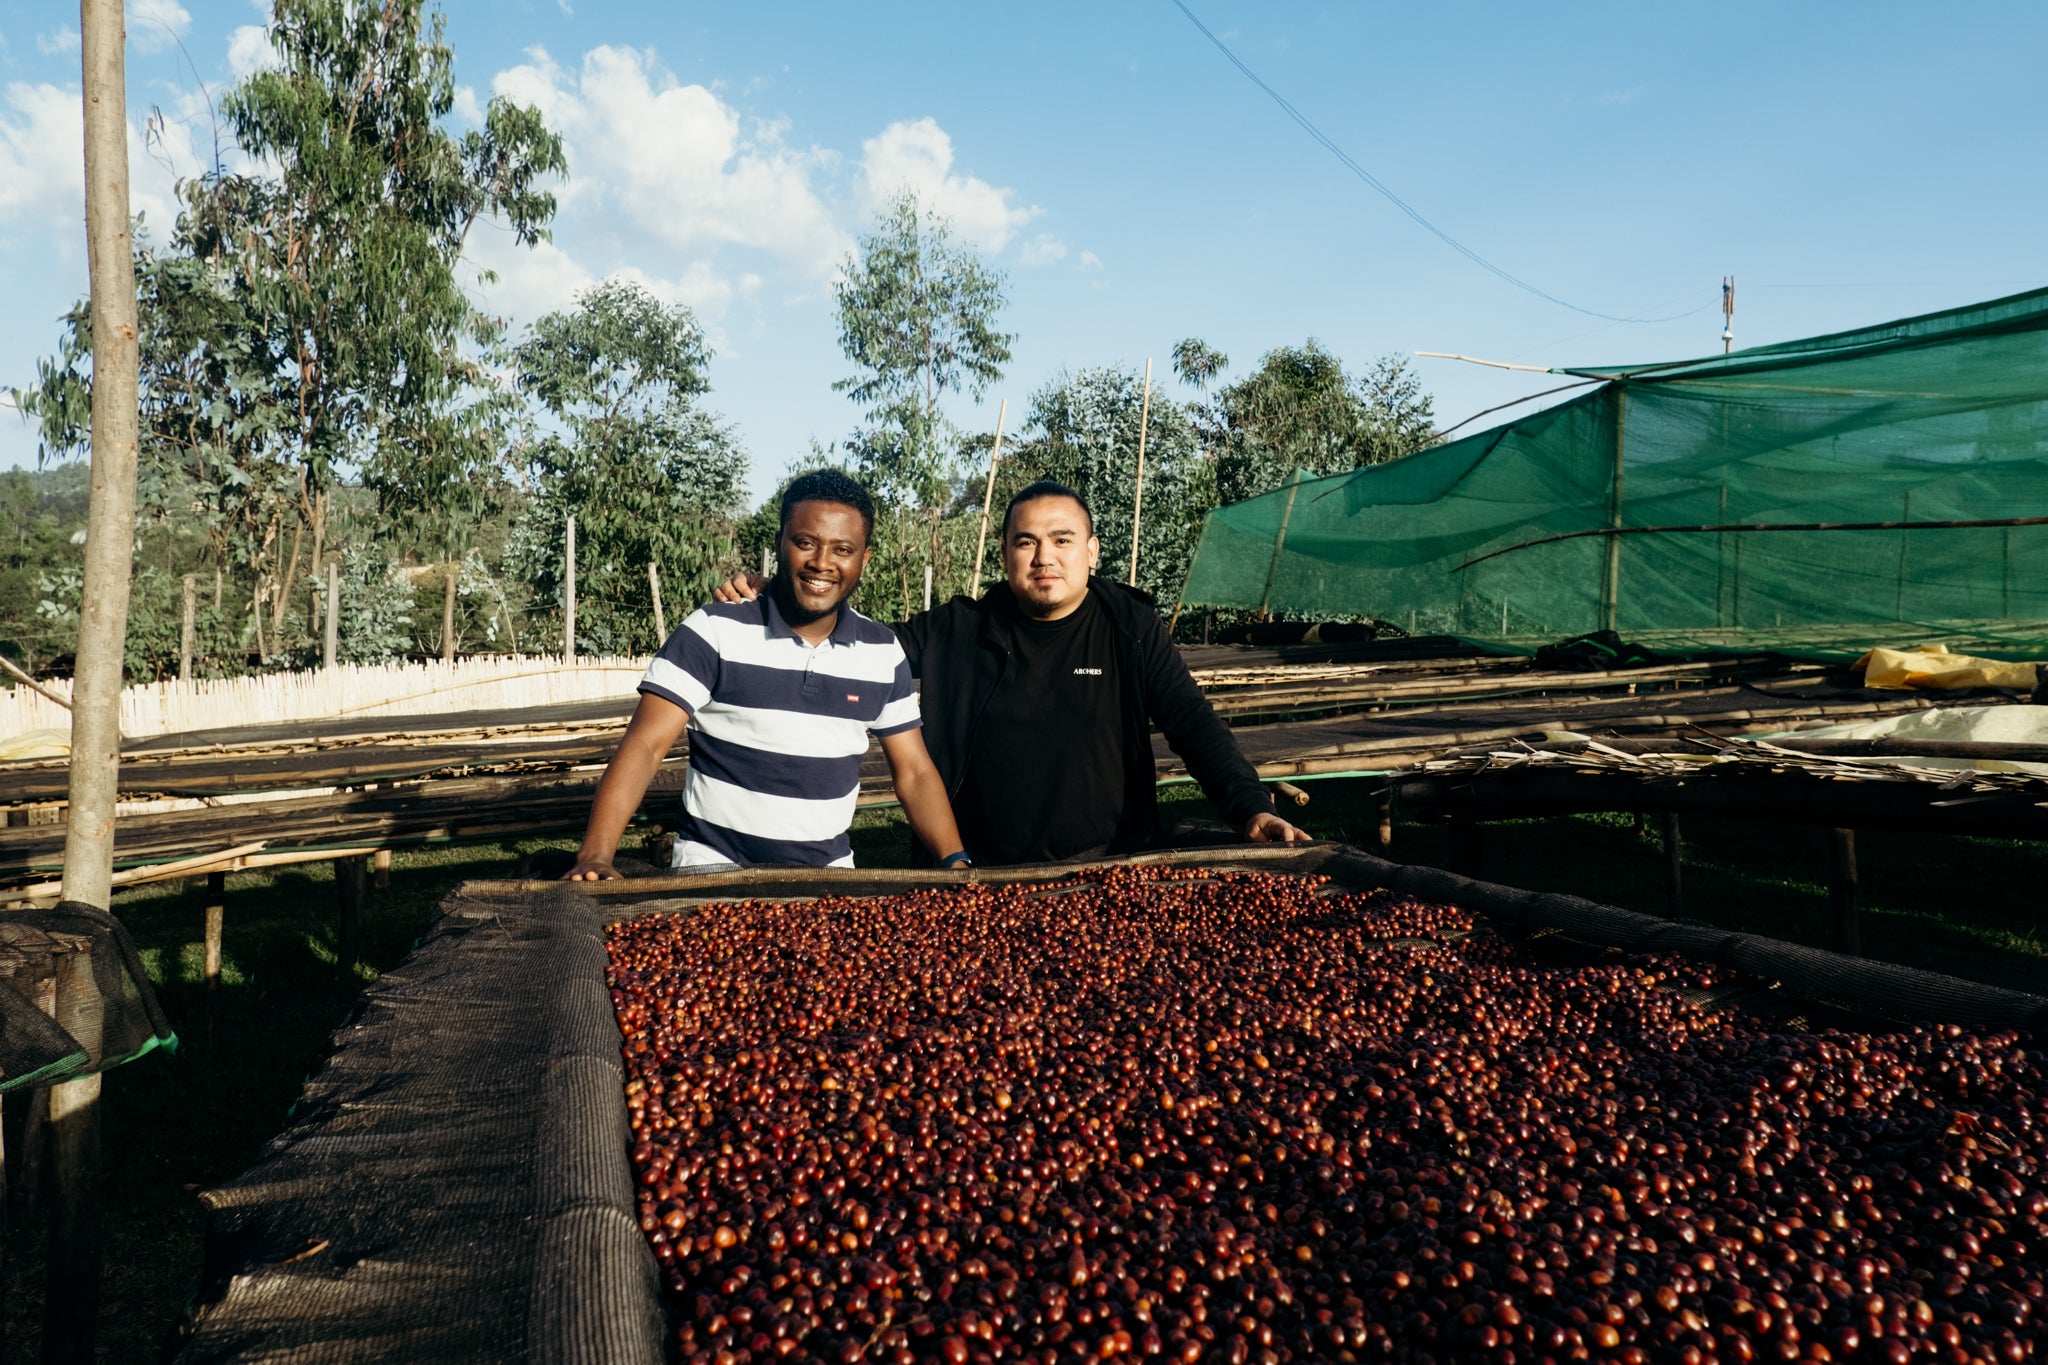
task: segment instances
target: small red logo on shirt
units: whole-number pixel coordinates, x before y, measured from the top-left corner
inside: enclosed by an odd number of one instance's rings
[[[858,703],[860,700],[859,694],[847,693],[846,700],[850,703]]]

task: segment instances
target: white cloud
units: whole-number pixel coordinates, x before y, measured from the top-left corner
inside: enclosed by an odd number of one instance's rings
[[[229,68],[237,79],[243,79],[261,69],[274,67],[277,63],[277,55],[271,44],[267,27],[258,24],[238,26],[234,29],[229,41],[227,57]]]
[[[79,91],[48,84],[10,83],[0,104],[0,230],[42,233],[57,254],[68,257],[81,249],[83,227],[82,103]],[[128,141],[131,211],[143,214],[160,241],[176,213],[174,166],[193,167],[197,155],[189,128],[182,121],[167,121],[159,131],[157,149],[147,148],[140,127],[131,123]]]
[[[139,52],[154,52],[170,47],[190,30],[192,16],[175,0],[127,0],[127,31],[129,40]]]
[[[1630,88],[1613,90],[1602,94],[1598,97],[1598,102],[1604,105],[1630,105],[1648,89],[1645,85],[1639,84]]]
[[[452,111],[458,121],[474,126],[481,126],[485,118],[485,108],[479,100],[473,87],[467,86],[459,86],[455,89]]]
[[[557,5],[562,14],[566,16],[573,17],[574,11],[570,0],[557,0]]]
[[[1051,266],[1067,258],[1069,250],[1065,243],[1051,233],[1040,233],[1023,243],[1019,248],[1018,259],[1021,264],[1028,267]]]
[[[572,176],[559,190],[566,218],[602,214],[611,228],[680,255],[705,255],[727,246],[759,249],[809,274],[824,275],[851,244],[812,182],[833,159],[829,152],[785,145],[781,126],[759,124],[746,128],[738,112],[705,85],[681,85],[645,51],[606,46],[587,52],[579,71],[568,71],[540,49],[529,50],[529,62],[499,73],[492,85],[498,95],[538,106],[564,138]]]
[[[999,252],[1041,209],[1013,205],[1014,191],[992,185],[976,177],[953,174],[954,151],[950,137],[930,116],[918,120],[893,123],[863,145],[861,176],[864,206],[870,211],[904,188],[914,190],[922,202],[949,220],[960,236],[990,252]]]
[[[18,82],[8,85],[0,112],[0,226],[27,225],[53,226],[71,217],[82,217],[82,112],[79,94],[49,84],[33,85]]]
[[[1076,265],[1076,269],[1089,272],[1102,270],[1104,268],[1102,260],[1093,252],[1084,250],[1080,254]]]
[[[37,35],[35,42],[39,53],[45,56],[53,56],[79,53],[82,38],[78,30],[68,27],[61,27],[53,32]]]

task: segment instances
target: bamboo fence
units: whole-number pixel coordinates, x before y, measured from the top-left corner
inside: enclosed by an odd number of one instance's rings
[[[568,660],[551,657],[504,657],[385,665],[340,665],[335,668],[183,683],[173,680],[126,687],[121,694],[121,734],[130,739],[248,725],[314,721],[361,716],[421,716],[631,698],[646,661],[620,657]],[[44,728],[68,732],[71,683],[66,680],[41,683],[46,697],[23,685],[0,689],[0,740]]]

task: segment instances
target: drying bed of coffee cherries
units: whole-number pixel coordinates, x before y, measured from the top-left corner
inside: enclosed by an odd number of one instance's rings
[[[1083,881],[786,904],[745,902],[621,922],[610,934],[611,983],[623,1035],[641,1219],[670,1289],[673,1347],[682,1361],[1043,1361],[1145,1357],[1184,1361],[2016,1361],[2048,1359],[2048,1092],[2039,1042],[1938,1026],[1872,1034],[1784,1029],[1688,1001],[1721,985],[1712,968],[1656,956],[1548,966],[1455,908],[1340,890],[1315,878],[1121,868]]]

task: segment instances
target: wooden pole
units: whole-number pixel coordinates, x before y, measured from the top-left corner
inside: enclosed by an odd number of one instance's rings
[[[458,580],[457,570],[452,566],[446,569],[442,625],[441,659],[445,662],[452,662],[455,658],[455,614]]]
[[[350,856],[334,861],[338,918],[337,949],[338,965],[344,974],[352,974],[359,958],[363,904],[366,898],[366,862],[361,856]]]
[[[105,909],[110,903],[125,634],[129,606],[138,448],[138,318],[130,233],[123,0],[81,0],[81,43],[84,102],[85,198],[94,374],[90,400],[90,497],[74,687],[63,897]]]
[[[323,654],[323,666],[331,670],[338,665],[338,622],[340,606],[339,571],[339,562],[337,558],[329,558],[327,565],[326,593],[327,601],[324,623]]]
[[[1149,405],[1152,370],[1152,358],[1147,358],[1141,409],[1141,414],[1131,530],[1131,549],[1127,585],[1136,587],[1147,430],[1149,423]]]
[[[668,640],[657,564],[650,560],[648,567],[648,572],[657,639],[657,649]]]
[[[929,562],[924,566],[923,583],[922,610],[929,611],[932,604],[934,573],[933,567]]]
[[[1831,934],[1831,946],[1835,951],[1852,956],[1861,955],[1860,936],[1859,885],[1854,830],[1835,827],[1829,831]]]
[[[392,861],[392,850],[388,848],[377,849],[372,856],[372,885],[379,890],[389,889]]]
[[[1379,849],[1383,852],[1391,847],[1393,827],[1393,788],[1389,786],[1378,792],[1377,805],[1377,836]]]
[[[192,680],[192,667],[195,650],[197,589],[196,575],[185,574],[182,581],[182,617],[179,680],[181,684],[189,684]]]
[[[565,591],[564,654],[565,660],[573,661],[576,653],[575,637],[576,615],[576,551],[575,518],[572,513],[566,519],[565,553]]]
[[[225,870],[209,872],[206,879],[206,896],[203,914],[203,975],[206,997],[208,1042],[212,1042],[223,945],[225,888]]]
[[[1625,473],[1627,388],[1616,384],[1615,433],[1609,518],[1609,529],[1617,530],[1622,526]],[[1601,628],[1610,631],[1617,630],[1620,541],[1619,535],[1610,535],[1607,540],[1601,591]]]
[[[1282,555],[1284,544],[1303,471],[1298,466],[1291,474],[1288,487],[1288,494],[1283,510],[1283,515],[1278,529],[1259,608],[1260,619],[1267,619],[1271,597]]]
[[[991,513],[993,485],[999,458],[1007,407],[1007,398],[1000,403],[998,421],[991,449],[973,571],[966,592],[972,598],[981,584],[985,545]]]

